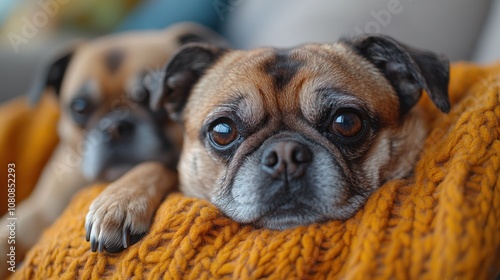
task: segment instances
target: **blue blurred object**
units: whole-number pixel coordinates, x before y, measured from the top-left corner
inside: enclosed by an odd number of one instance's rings
[[[22,1],[10,0],[4,0],[0,1],[0,28],[3,26],[9,15],[12,10],[16,4],[20,4],[18,3]]]
[[[121,31],[143,29],[159,29],[181,21],[192,21],[206,26],[215,30],[219,29],[220,20],[214,8],[213,0],[150,0],[139,4],[135,10],[131,12],[129,16],[120,24],[116,31]]]

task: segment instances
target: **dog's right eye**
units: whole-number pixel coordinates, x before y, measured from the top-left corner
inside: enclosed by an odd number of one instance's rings
[[[225,118],[223,118],[216,121],[211,127],[209,131],[210,140],[215,144],[222,147],[228,146],[232,143],[238,138],[239,134],[237,130],[236,126],[232,120]]]

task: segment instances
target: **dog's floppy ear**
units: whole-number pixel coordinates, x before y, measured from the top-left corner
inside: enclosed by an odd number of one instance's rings
[[[229,43],[220,35],[211,29],[201,25],[189,22],[190,23],[181,23],[171,26],[167,28],[167,32],[178,32],[177,39],[180,46],[185,45],[191,43],[200,43],[211,44],[223,47],[229,47]]]
[[[450,104],[448,96],[449,70],[449,61],[445,56],[422,50],[409,47],[387,36],[377,35],[361,35],[352,39],[343,39],[342,42],[350,46],[359,54],[364,57],[377,67],[386,77],[398,95],[400,102],[400,113],[404,114],[410,110],[418,101],[421,95],[422,90],[425,90],[434,104],[442,111],[446,113],[450,111]]]
[[[54,55],[48,57],[46,61],[42,63],[36,74],[34,83],[29,91],[29,99],[31,104],[36,104],[39,100],[45,89],[52,88],[55,94],[59,96],[62,83],[66,70],[77,47],[81,43],[78,41],[66,46],[59,50],[58,49]]]
[[[167,64],[163,73],[155,73],[156,77],[150,80],[161,79],[159,86],[154,83],[147,83],[150,94],[150,105],[153,110],[157,110],[164,105],[171,119],[180,122],[183,109],[193,87],[206,70],[226,51],[226,49],[213,45],[194,43],[190,43],[178,50]]]
[[[176,41],[179,47],[190,43],[199,43],[212,44],[224,47],[229,47],[229,43],[220,35],[216,32],[209,28],[203,25],[192,22],[181,22],[169,26],[164,29],[166,39],[170,42]]]

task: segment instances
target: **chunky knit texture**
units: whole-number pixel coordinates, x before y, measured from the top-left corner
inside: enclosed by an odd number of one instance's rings
[[[432,128],[412,178],[388,182],[372,195],[363,209],[348,221],[333,221],[282,231],[258,229],[232,222],[207,201],[185,197],[178,193],[169,195],[158,210],[150,232],[138,243],[119,254],[93,253],[85,240],[84,221],[89,204],[105,186],[94,186],[81,191],[54,225],[46,231],[41,239],[28,255],[22,268],[12,276],[16,279],[40,278],[85,279],[115,278],[190,279],[217,279],[221,278],[250,279],[267,277],[275,279],[369,279],[486,279],[494,277],[500,270],[500,66],[482,67],[466,64],[458,64],[453,66],[450,90],[453,107],[449,115],[440,114],[425,96],[420,103]]]

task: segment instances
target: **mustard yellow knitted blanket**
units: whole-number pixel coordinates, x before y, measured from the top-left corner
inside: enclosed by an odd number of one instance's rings
[[[432,128],[412,177],[388,182],[372,195],[363,209],[348,221],[333,221],[282,231],[258,229],[232,222],[207,201],[185,197],[178,193],[169,195],[158,210],[149,233],[138,243],[118,254],[92,253],[85,239],[84,222],[87,210],[91,202],[105,186],[94,186],[81,191],[54,225],[46,231],[35,247],[29,252],[21,269],[12,275],[14,279],[47,278],[70,279],[132,278],[173,279],[254,279],[258,278],[291,279],[492,279],[500,270],[500,64],[484,67],[467,64],[457,64],[452,67],[450,90],[453,107],[448,115],[440,114],[425,97],[420,103]]]

